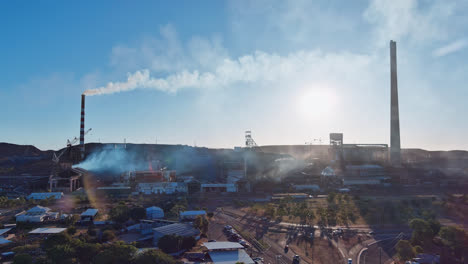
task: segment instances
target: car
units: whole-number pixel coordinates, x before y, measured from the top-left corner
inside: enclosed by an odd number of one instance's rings
[[[300,262],[300,256],[299,255],[295,255],[293,258],[293,260],[292,264],[299,264]]]
[[[368,234],[370,235],[374,235],[376,233],[373,231],[369,231]]]
[[[352,264],[352,259],[350,258],[348,258],[348,262],[346,263],[351,264]]]
[[[255,264],[263,264],[264,259],[260,257],[257,257],[252,259],[253,260]]]

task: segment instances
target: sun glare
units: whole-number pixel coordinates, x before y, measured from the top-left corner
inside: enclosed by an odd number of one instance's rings
[[[310,91],[306,91],[299,96],[298,101],[298,109],[301,114],[309,118],[318,119],[329,116],[333,112],[335,107],[336,107],[338,98],[334,92],[328,89],[311,89]]]

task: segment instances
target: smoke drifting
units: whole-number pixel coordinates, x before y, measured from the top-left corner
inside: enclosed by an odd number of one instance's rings
[[[82,162],[73,166],[82,168],[86,170],[98,173],[106,173],[119,174],[123,173],[127,171],[136,170],[148,170],[148,163],[140,158],[137,152],[129,151],[123,148],[110,148],[102,147],[104,148],[95,151],[91,154]]]
[[[275,83],[283,81],[290,86],[292,85],[291,80],[318,79],[329,74],[331,69],[338,76],[342,77],[344,72],[350,69],[343,67],[339,67],[336,65],[343,65],[343,56],[357,65],[367,65],[371,59],[369,56],[346,53],[329,54],[325,55],[317,50],[310,51],[299,51],[283,56],[258,51],[251,55],[242,56],[236,59],[226,58],[220,62],[210,67],[212,70],[201,72],[197,70],[183,70],[161,78],[151,77],[150,70],[146,69],[137,71],[133,74],[129,73],[125,82],[110,82],[104,86],[87,90],[83,93],[87,96],[109,94],[128,91],[138,89],[149,89],[172,93],[185,88],[215,88],[226,87],[238,83]]]

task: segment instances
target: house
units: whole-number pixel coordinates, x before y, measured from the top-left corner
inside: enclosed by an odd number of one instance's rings
[[[164,218],[164,212],[160,207],[152,206],[153,207],[146,208],[146,213],[147,219],[157,219]]]
[[[64,196],[63,192],[42,192],[40,193],[32,193],[28,196],[27,197],[28,200],[42,200],[52,198],[56,199],[60,199]]]
[[[94,209],[90,208],[91,209],[88,209],[80,215],[81,222],[82,221],[84,222],[89,221],[94,221],[95,218],[98,212],[98,209]]]
[[[36,206],[25,212],[22,212],[16,215],[16,221],[19,222],[42,222],[48,220],[55,220],[59,219],[59,213],[55,212],[51,212],[51,209],[46,207],[38,206]]]
[[[176,224],[172,224],[156,228],[153,229],[153,243],[156,247],[160,238],[166,235],[175,235],[185,237],[190,237],[188,236],[196,237],[196,239],[198,239],[200,234],[200,231],[192,226],[191,224],[179,223],[174,223]]]
[[[193,220],[198,216],[204,216],[206,215],[206,211],[200,210],[198,211],[186,211],[180,212],[179,217],[180,220]]]
[[[203,244],[206,248],[209,256],[211,259],[212,263],[217,264],[234,264],[239,263],[252,264],[256,264],[245,251],[243,246],[241,244],[234,242],[222,241],[224,242],[208,242]]]

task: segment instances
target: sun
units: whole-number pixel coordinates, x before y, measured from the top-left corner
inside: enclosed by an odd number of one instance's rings
[[[316,88],[305,91],[299,95],[297,104],[299,113],[307,118],[318,119],[329,117],[331,113],[333,113],[337,105],[338,99],[336,95],[333,91],[329,89],[320,88]]]

